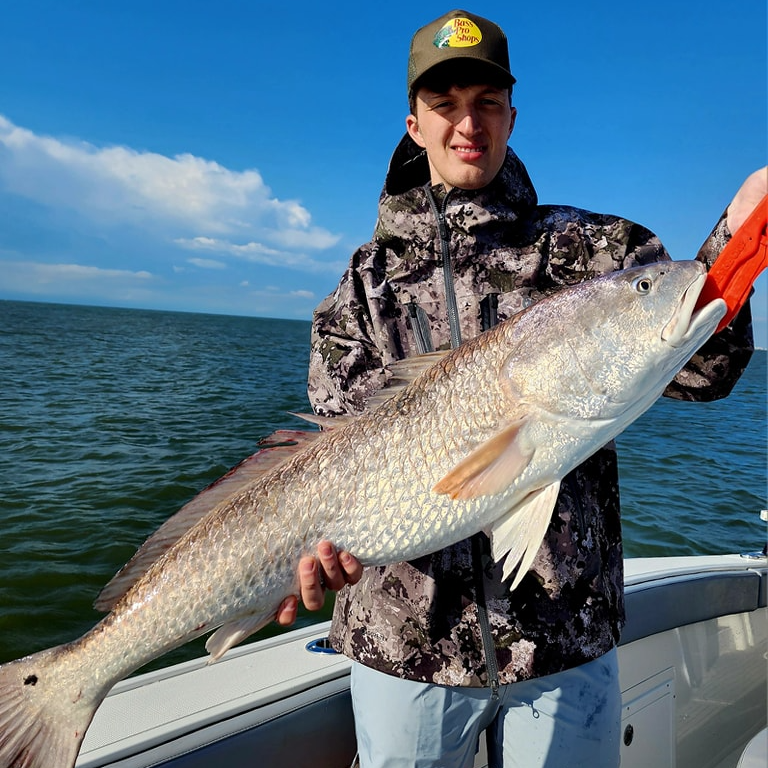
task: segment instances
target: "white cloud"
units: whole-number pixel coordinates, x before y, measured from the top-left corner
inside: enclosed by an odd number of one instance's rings
[[[248,295],[255,297],[271,299],[298,299],[303,300],[307,299],[312,300],[316,300],[316,294],[312,291],[300,289],[290,290],[284,290],[276,286],[267,285],[249,291]],[[240,287],[249,288],[247,284]]]
[[[309,227],[305,229],[285,228],[281,230],[264,230],[266,237],[285,248],[297,248],[315,250],[323,250],[334,246],[339,242],[340,236],[331,234],[324,230],[316,227]]]
[[[340,273],[346,265],[340,262],[332,262],[316,260],[302,253],[296,253],[289,250],[279,250],[255,241],[239,244],[234,243],[227,240],[208,237],[197,237],[193,238],[176,238],[175,243],[188,250],[208,251],[224,255],[229,255],[249,262],[271,266],[285,267],[290,269],[313,272],[330,272],[334,274]]]
[[[72,263],[45,263],[26,260],[2,260],[0,264],[3,276],[2,283],[3,291],[12,294],[46,297],[100,296],[123,300],[142,294],[153,287],[156,281],[155,275],[143,270],[135,271],[120,269],[103,268]]]
[[[185,153],[172,157],[122,146],[98,147],[87,142],[43,136],[16,125],[0,114],[0,180],[7,191],[50,207],[73,211],[87,219],[110,225],[124,225],[164,232],[169,240],[200,237],[224,237],[264,241],[280,248],[321,250],[334,246],[340,238],[312,224],[310,213],[297,201],[276,199],[257,170],[232,171],[216,162]]]
[[[46,136],[19,126],[0,114],[0,296],[4,297],[263,315],[309,317],[317,296],[329,293],[346,266],[334,253],[341,237],[315,224],[309,211],[297,201],[277,199],[256,169],[233,171],[213,161],[183,153],[172,157],[122,146],[100,147],[76,139]]]
[[[276,263],[281,255],[281,251],[266,246],[261,243],[251,242],[241,245],[236,244],[226,240],[208,237],[199,236],[192,238],[179,238],[175,239],[176,244],[186,249],[210,251],[241,257],[253,256],[262,258],[267,263]]]
[[[143,270],[135,271],[116,269],[108,269],[86,265],[72,264],[50,264],[25,261],[2,261],[4,270],[9,270],[19,274],[34,275],[39,283],[54,283],[96,280],[120,280],[131,279],[139,281],[152,279],[152,274]]]
[[[203,269],[225,269],[227,265],[220,261],[210,259],[194,258],[187,259],[187,262]]]

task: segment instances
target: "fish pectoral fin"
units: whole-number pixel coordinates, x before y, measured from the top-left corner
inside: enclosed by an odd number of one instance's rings
[[[493,524],[490,529],[492,557],[499,563],[504,557],[503,578],[507,579],[517,567],[517,573],[510,587],[510,591],[514,590],[527,572],[540,547],[550,521],[560,488],[560,480],[528,495],[525,499]]]
[[[492,495],[506,490],[512,482],[525,468],[531,460],[533,452],[521,450],[518,438],[519,432],[526,420],[521,420],[511,424],[471,453],[446,474],[433,488],[436,493],[449,495],[453,499],[465,500],[487,495]]]
[[[273,619],[274,615],[255,614],[223,625],[214,632],[207,640],[205,647],[211,657],[209,663],[216,661],[228,650],[241,642],[251,635],[268,624]]]

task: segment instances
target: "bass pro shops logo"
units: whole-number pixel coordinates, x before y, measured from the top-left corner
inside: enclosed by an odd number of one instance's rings
[[[480,43],[482,39],[482,33],[476,24],[468,18],[459,17],[451,20],[441,27],[436,34],[433,43],[437,48],[444,48],[448,47],[452,48],[471,47]]]

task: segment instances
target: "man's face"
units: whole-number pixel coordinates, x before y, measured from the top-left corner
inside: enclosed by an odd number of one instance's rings
[[[502,167],[506,154],[507,142],[514,126],[517,110],[509,105],[509,90],[486,85],[474,85],[465,87],[452,86],[446,92],[436,92],[422,86],[416,94],[416,115],[409,115],[406,119],[407,132],[417,144],[426,150],[431,172],[432,184],[443,183],[446,188],[479,189],[490,183]]]

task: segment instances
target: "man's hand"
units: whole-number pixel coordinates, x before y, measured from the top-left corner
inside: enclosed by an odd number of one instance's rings
[[[337,591],[347,584],[356,584],[362,576],[363,567],[358,560],[346,551],[337,552],[333,544],[323,540],[318,546],[317,557],[308,556],[301,559],[298,570],[301,595],[301,599],[307,609],[313,611],[321,609],[324,604],[326,588]],[[289,626],[295,621],[298,608],[298,597],[290,596],[282,602],[276,614],[276,622],[283,626]]]
[[[750,215],[756,206],[768,192],[768,165],[751,174],[742,185],[727,210],[727,224],[731,234],[734,234]]]

